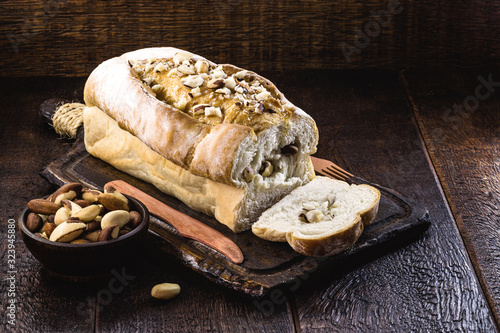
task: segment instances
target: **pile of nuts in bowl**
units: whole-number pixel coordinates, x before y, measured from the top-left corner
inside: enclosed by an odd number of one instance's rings
[[[143,218],[139,212],[130,210],[129,201],[125,196],[111,186],[105,187],[103,192],[92,189],[84,189],[81,183],[68,183],[61,187],[46,199],[32,199],[27,205],[30,211],[26,220],[26,226],[29,231],[40,237],[51,241],[75,244],[93,243],[115,239],[130,232],[140,224]]]

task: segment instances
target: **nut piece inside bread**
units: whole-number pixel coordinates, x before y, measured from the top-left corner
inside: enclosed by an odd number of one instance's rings
[[[347,249],[353,245],[361,234],[365,225],[369,225],[374,219],[377,213],[380,199],[380,192],[374,187],[367,185],[350,185],[343,181],[317,176],[309,183],[294,190],[269,209],[264,212],[252,228],[254,234],[266,240],[282,242],[287,241],[294,250],[302,254],[310,256],[324,256],[336,254]]]

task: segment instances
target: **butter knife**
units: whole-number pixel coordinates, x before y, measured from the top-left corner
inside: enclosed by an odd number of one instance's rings
[[[111,186],[120,192],[133,197],[141,201],[147,208],[151,214],[161,219],[173,227],[184,237],[196,240],[216,250],[230,259],[233,263],[238,264],[243,263],[244,257],[238,245],[218,231],[195,219],[185,214],[180,212],[149,195],[130,184],[121,180],[115,180],[107,183],[105,186]]]

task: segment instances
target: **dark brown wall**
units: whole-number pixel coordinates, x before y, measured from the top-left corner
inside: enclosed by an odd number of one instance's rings
[[[292,1],[262,0],[247,1],[237,0],[229,1],[190,0],[178,1],[131,0],[107,1],[47,0],[43,1],[5,0],[0,3],[0,70],[4,76],[58,75],[65,76],[86,76],[97,64],[106,59],[134,49],[152,46],[173,46],[186,49],[218,62],[228,62],[257,71],[268,70],[366,68],[394,68],[454,66],[465,67],[500,63],[500,3],[496,1],[448,1],[390,0]]]

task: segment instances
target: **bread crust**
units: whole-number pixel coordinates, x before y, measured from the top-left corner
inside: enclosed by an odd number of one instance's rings
[[[361,218],[364,226],[367,226],[371,224],[375,218],[378,212],[381,194],[380,195],[380,191],[376,190],[376,193],[377,197],[372,206],[370,207],[366,210],[360,213]],[[373,190],[375,190],[375,188],[369,185],[365,184],[361,184],[357,186],[366,187],[368,187]]]
[[[286,235],[286,239],[290,246],[297,252],[309,256],[319,257],[333,255],[341,252],[351,247],[356,241],[362,233],[364,229],[364,226],[359,215],[349,224],[349,227],[326,236],[318,237],[314,239],[304,238],[294,232],[289,233]]]
[[[102,111],[96,107],[87,107],[84,112],[85,147],[90,154],[110,164],[116,168],[137,178],[152,184],[161,191],[177,198],[193,209],[214,217],[234,232],[241,232],[250,228],[252,223],[261,211],[303,182],[297,181],[278,191],[266,192],[265,188],[260,193],[256,187],[239,188],[196,175],[169,161],[146,145],[137,137],[119,127],[117,122]],[[308,163],[307,182],[312,176],[314,171],[310,159]],[[249,209],[248,205],[254,203],[254,209]]]
[[[380,199],[380,192],[377,190],[377,198],[369,208],[358,215],[352,222],[348,224],[350,226],[340,231],[314,239],[308,238],[304,238],[294,232],[289,233],[286,235],[286,239],[290,246],[297,252],[309,256],[318,256],[320,257],[333,255],[349,249],[357,240],[361,235],[365,227],[371,224],[377,215]],[[362,186],[370,186],[364,184]]]
[[[252,232],[259,237],[270,241],[287,242],[296,252],[309,256],[327,256],[336,254],[348,249],[355,243],[362,233],[365,226],[369,225],[375,218],[377,214],[380,200],[380,191],[374,187],[365,184],[359,185],[350,185],[345,182],[324,177],[317,177],[312,182],[294,191],[275,206],[268,209],[261,217],[257,223],[252,226]],[[327,200],[327,196],[332,190],[337,197],[341,193],[367,193],[354,201],[346,195],[337,206],[330,202],[332,211],[338,208],[338,212],[325,220],[315,221],[318,223],[301,220],[300,213],[304,204],[311,205],[311,201],[321,204]],[[352,209],[351,213],[345,215],[341,214],[341,207]],[[326,215],[332,214],[324,211]],[[318,224],[322,226],[318,229]]]
[[[95,106],[102,110],[117,122],[119,126],[137,137],[149,147],[173,163],[189,171],[193,174],[219,182],[239,187],[245,186],[245,182],[236,182],[235,177],[235,161],[244,144],[257,139],[256,128],[260,131],[266,128],[261,121],[242,125],[234,123],[224,123],[213,125],[200,122],[190,115],[155,97],[154,93],[144,84],[132,69],[129,62],[155,58],[161,59],[170,58],[182,50],[168,47],[143,49],[127,53],[103,62],[89,76],[84,89],[84,99],[87,106]],[[306,118],[308,127],[313,129],[313,137],[309,138],[310,154],[314,153],[318,138],[317,129],[312,119],[304,112],[294,106],[294,111],[272,117],[274,123],[287,125],[299,118]],[[271,82],[256,74],[254,74],[272,90],[273,88],[283,103],[289,103]],[[213,63],[195,54],[192,58]],[[223,65],[236,69],[237,67],[230,65]]]
[[[220,222],[226,225],[234,231],[238,231],[237,218],[237,213],[246,190],[225,184],[216,182],[206,178],[194,175],[179,166],[172,163],[151,149],[135,136],[119,127],[117,122],[95,107],[87,107],[84,112],[85,145],[88,152],[94,156],[133,176],[152,184],[165,193],[176,197],[190,207],[196,210],[215,217]]]
[[[194,174],[211,179],[218,182],[227,183],[231,179],[231,175],[233,168],[233,161],[239,147],[239,143],[250,137],[253,140],[255,140],[253,131],[250,128],[233,124],[219,124],[212,129],[198,145],[196,149],[189,167],[189,171]]]

